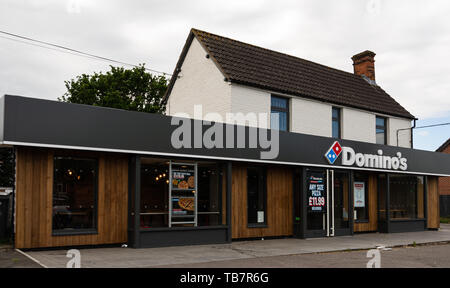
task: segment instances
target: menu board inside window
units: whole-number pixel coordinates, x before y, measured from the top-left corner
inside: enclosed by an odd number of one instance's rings
[[[357,208],[364,208],[365,206],[365,182],[354,182],[354,207]]]
[[[197,172],[197,168],[196,164],[171,163],[170,172],[170,191],[169,195],[170,199],[170,226],[174,225],[191,226],[196,226],[197,220],[197,180],[196,176]]]

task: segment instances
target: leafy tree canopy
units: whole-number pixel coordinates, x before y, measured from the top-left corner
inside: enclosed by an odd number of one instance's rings
[[[168,79],[164,76],[156,76],[146,71],[144,63],[131,69],[110,66],[111,70],[105,73],[95,73],[92,75],[83,74],[69,81],[64,81],[67,91],[59,100],[65,102],[107,107],[143,112],[158,113],[164,113],[165,108],[162,99],[167,88]]]

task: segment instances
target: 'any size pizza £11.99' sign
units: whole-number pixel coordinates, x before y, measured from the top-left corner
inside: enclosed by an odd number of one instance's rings
[[[383,150],[379,149],[376,154],[370,154],[356,153],[354,149],[350,147],[342,147],[338,141],[335,141],[328,151],[326,152],[325,157],[330,164],[334,164],[342,153],[342,165],[347,166],[351,166],[355,165],[359,167],[370,168],[386,169],[393,170],[401,170],[406,171],[408,167],[407,164],[407,159],[403,157],[401,153],[398,151],[394,157],[383,155]]]

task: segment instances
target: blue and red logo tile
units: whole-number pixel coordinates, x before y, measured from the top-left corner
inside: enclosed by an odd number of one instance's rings
[[[328,161],[330,164],[334,164],[337,159],[342,152],[342,148],[338,141],[335,141],[328,151],[326,152],[325,157]]]

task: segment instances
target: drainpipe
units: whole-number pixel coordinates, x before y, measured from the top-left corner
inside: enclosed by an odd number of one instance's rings
[[[414,123],[412,127],[410,128],[399,129],[396,131],[397,141],[397,146],[399,146],[399,132],[401,131],[410,130],[411,132],[411,148],[413,148],[413,129],[416,128],[416,120],[418,119],[413,119]]]

